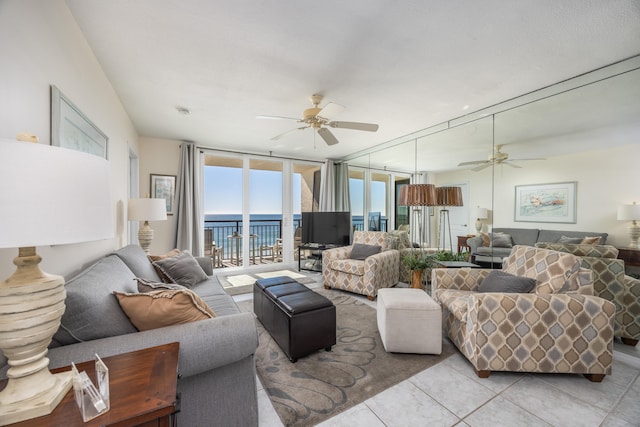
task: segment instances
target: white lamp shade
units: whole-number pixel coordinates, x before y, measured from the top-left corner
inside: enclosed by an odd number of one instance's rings
[[[633,203],[635,204],[627,205],[623,205],[619,206],[617,215],[617,219],[627,221],[640,220],[640,205]]]
[[[476,213],[476,218],[479,219],[486,219],[488,216],[488,212],[487,208],[482,208],[478,207]]]
[[[0,248],[9,248],[67,244],[112,238],[114,234],[113,213],[111,202],[109,165],[107,160],[94,155],[60,147],[28,142],[0,139]]]
[[[149,198],[140,198],[136,199],[129,199],[128,204],[128,219],[132,221],[152,221],[165,220],[167,219],[166,208],[166,203],[165,199]]]

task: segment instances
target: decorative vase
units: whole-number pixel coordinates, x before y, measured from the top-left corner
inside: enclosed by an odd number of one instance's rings
[[[423,287],[422,282],[423,270],[411,270],[411,286],[409,287],[413,288],[422,289]]]

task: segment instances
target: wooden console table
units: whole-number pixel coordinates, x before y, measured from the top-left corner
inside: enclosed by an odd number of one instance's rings
[[[110,426],[127,427],[131,426],[152,427],[168,427],[172,425],[176,405],[177,369],[179,342],[168,344],[114,356],[101,358],[109,369],[110,385],[110,410],[84,424],[79,408],[75,401],[73,389],[71,389],[51,414],[10,425],[15,427],[74,426]],[[94,361],[76,364],[79,371],[86,371],[92,381],[96,383]],[[52,370],[53,373],[71,370],[70,366]],[[7,379],[0,382],[0,391],[6,386]]]

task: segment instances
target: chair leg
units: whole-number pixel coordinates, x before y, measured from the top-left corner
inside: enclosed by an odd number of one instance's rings
[[[583,374],[585,378],[592,382],[598,383],[602,382],[602,381],[606,375],[604,374]]]
[[[621,340],[623,344],[635,347],[637,345],[638,341],[638,339],[634,339],[630,338],[621,337]]]
[[[474,368],[476,375],[480,378],[485,379],[489,377],[491,372],[492,371],[486,370],[475,370],[475,368]]]
[[[324,287],[324,289],[329,290],[331,289],[331,287],[325,284]]]
[[[376,297],[374,296],[367,296],[367,298],[371,301],[375,301]]]

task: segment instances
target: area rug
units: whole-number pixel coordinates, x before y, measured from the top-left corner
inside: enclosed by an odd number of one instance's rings
[[[384,390],[444,360],[457,350],[448,340],[443,340],[442,355],[426,355],[387,353],[384,349],[377,327],[376,309],[342,292],[319,289],[315,291],[330,299],[336,307],[337,319],[337,343],[330,353],[322,350],[300,359],[292,364],[258,320],[259,346],[256,353],[256,365],[258,376],[275,409],[285,426],[310,426],[315,425],[356,405]],[[242,311],[252,311],[252,300],[238,303]]]
[[[258,279],[281,276],[287,276],[292,278],[303,284],[315,283],[321,276],[317,274],[314,276],[310,276],[289,270],[279,270],[275,271],[252,274],[244,274],[228,276],[218,276],[220,282],[229,295],[235,295],[252,292],[254,282]]]

